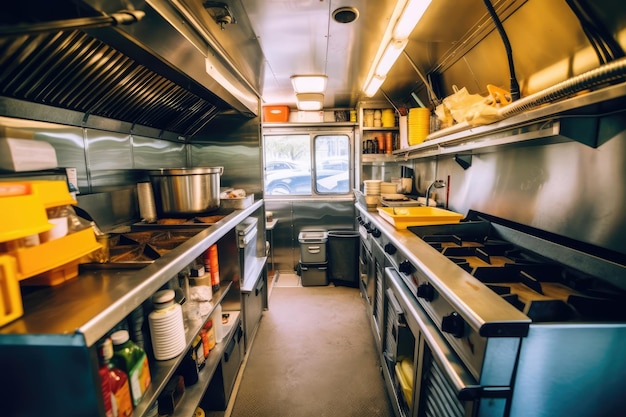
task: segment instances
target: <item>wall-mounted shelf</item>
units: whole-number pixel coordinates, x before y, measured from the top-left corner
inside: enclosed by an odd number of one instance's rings
[[[424,143],[392,152],[400,160],[423,158],[462,152],[483,153],[505,145],[520,146],[544,144],[571,141],[576,141],[592,147],[597,147],[610,138],[610,132],[606,132],[601,129],[602,119],[606,117],[619,117],[618,113],[623,111],[626,104],[626,83],[622,83],[558,102],[553,104],[524,112],[498,122],[487,125],[472,127],[465,122],[430,134]]]

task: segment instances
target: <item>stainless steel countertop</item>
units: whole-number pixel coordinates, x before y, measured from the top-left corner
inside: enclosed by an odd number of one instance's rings
[[[410,262],[421,270],[429,279],[439,294],[449,300],[454,297],[457,311],[466,319],[467,323],[480,333],[487,323],[512,324],[531,324],[530,319],[475,278],[407,229],[397,229],[378,214],[373,212],[368,212],[366,208],[357,203],[356,208],[359,213],[379,229],[396,247],[400,248]]]
[[[27,339],[29,344],[41,344],[50,345],[55,338],[62,344],[67,345],[69,339],[73,339],[72,344],[90,346],[97,342],[101,337],[186,266],[203,253],[211,244],[215,243],[238,224],[263,205],[263,200],[258,200],[246,209],[235,211],[211,226],[200,232],[148,266],[139,270],[111,270],[89,271],[59,286],[42,289],[27,296],[23,299],[25,315],[0,329],[0,345],[21,344]]]

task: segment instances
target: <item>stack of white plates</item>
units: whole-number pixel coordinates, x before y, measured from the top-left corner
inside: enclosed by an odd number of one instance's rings
[[[149,314],[149,326],[155,359],[160,360],[168,360],[177,356],[183,352],[186,346],[186,342],[182,309],[180,305],[175,304],[167,308],[153,311]]]
[[[370,195],[375,196],[379,196],[381,191],[381,180],[364,180],[364,193],[366,196]]]

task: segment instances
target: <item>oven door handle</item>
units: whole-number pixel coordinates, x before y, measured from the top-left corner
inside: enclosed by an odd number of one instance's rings
[[[391,289],[387,289],[387,295],[390,305],[393,309],[395,313],[396,319],[394,324],[398,327],[406,327],[406,323],[405,314],[394,293]]]

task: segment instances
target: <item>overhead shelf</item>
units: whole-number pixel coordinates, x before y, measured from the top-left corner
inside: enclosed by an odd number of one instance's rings
[[[624,111],[626,103],[626,82],[594,91],[593,91],[546,106],[524,112],[492,124],[473,127],[466,123],[462,123],[431,133],[423,143],[392,152],[397,159],[404,160],[460,153],[481,153],[500,146],[511,145],[543,144],[570,141],[576,141],[595,148],[607,140],[609,132],[604,132],[600,127],[602,119]]]

